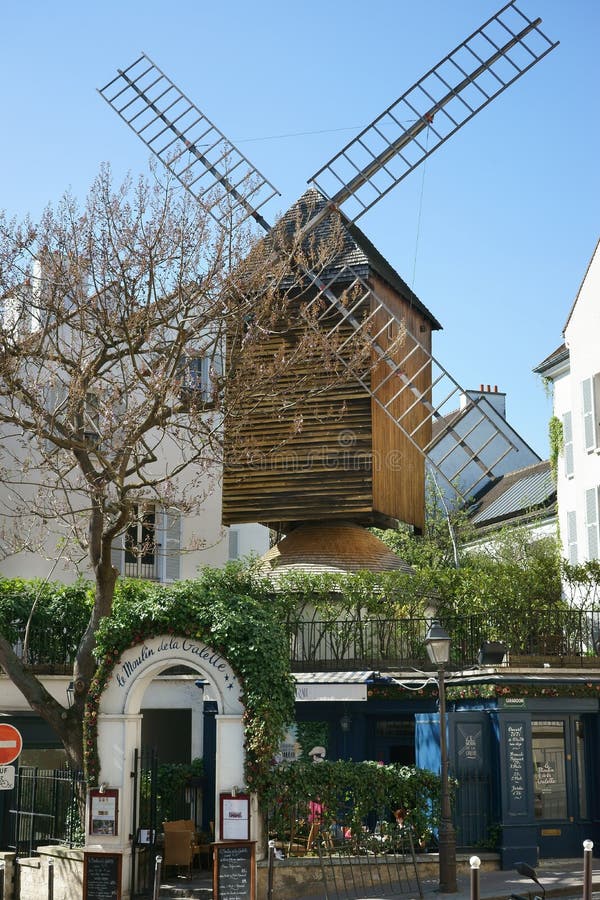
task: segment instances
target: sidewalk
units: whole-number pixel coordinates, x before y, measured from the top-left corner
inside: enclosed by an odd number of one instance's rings
[[[547,897],[569,897],[581,899],[583,882],[583,856],[577,859],[542,860],[536,869],[539,880],[545,889]],[[513,870],[480,871],[479,887],[481,900],[509,900],[511,893],[532,897],[542,892],[534,882],[521,876]],[[198,900],[210,900],[212,894],[210,873],[197,874],[191,881],[180,879],[162,883],[159,898],[189,897]],[[468,862],[459,861],[458,870],[458,892],[454,894],[439,894],[437,890],[437,879],[430,878],[422,879],[424,900],[435,900],[445,898],[449,900],[470,900],[471,894],[470,884],[471,872]],[[592,879],[594,892],[600,892],[600,859],[593,859]],[[375,893],[366,893],[355,900],[384,900]],[[298,898],[298,900],[324,900],[324,894],[311,894]],[[396,896],[398,900],[419,900],[404,894]],[[388,893],[385,900],[392,900]],[[330,899],[335,900],[335,892]],[[261,897],[257,900],[266,900]]]
[[[541,860],[536,869],[538,879],[545,889],[547,897],[568,896],[581,898],[583,882],[583,856],[578,859],[552,860]],[[484,900],[507,900],[513,892],[525,896],[543,893],[540,888],[530,879],[523,877],[513,870],[480,871],[480,897]],[[458,873],[458,894],[447,895],[457,900],[470,900],[470,865],[460,867]],[[595,859],[593,863],[592,881],[594,891],[600,891],[600,860]],[[437,883],[428,880],[423,882],[423,891],[426,898],[437,891]]]

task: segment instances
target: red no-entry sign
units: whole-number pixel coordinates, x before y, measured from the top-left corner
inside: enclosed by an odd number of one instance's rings
[[[0,723],[0,765],[5,765],[14,761],[21,753],[23,743],[21,734],[14,726],[4,723]]]

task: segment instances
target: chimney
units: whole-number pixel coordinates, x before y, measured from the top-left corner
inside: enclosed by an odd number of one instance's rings
[[[498,386],[494,384],[493,390],[489,384],[485,385],[480,382],[479,391],[469,390],[461,396],[460,403],[460,411],[464,410],[468,405],[470,401],[476,401],[483,397],[502,418],[506,420],[506,394],[498,390]]]

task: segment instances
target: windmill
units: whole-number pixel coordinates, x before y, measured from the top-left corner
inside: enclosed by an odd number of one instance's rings
[[[468,428],[453,428],[446,415],[466,393],[431,351],[431,330],[440,326],[399,277],[376,253],[355,223],[463,125],[557,46],[540,30],[541,19],[530,20],[511,2],[502,8],[397,99],[309,179],[309,195],[301,199],[300,239],[318,233],[334,215],[340,215],[349,241],[371,253],[366,269],[348,252],[324,275],[305,267],[301,273],[313,290],[297,312],[311,328],[325,329],[335,355],[348,370],[347,385],[352,384],[355,419],[365,447],[354,447],[351,462],[328,478],[323,453],[309,474],[301,464],[274,488],[275,463],[266,479],[263,472],[229,466],[224,473],[223,524],[258,521],[274,526],[337,517],[367,524],[387,524],[396,518],[423,527],[424,459],[466,499],[484,479],[490,477],[513,446],[478,399],[470,401],[477,416],[468,418]],[[268,235],[272,228],[264,217],[264,207],[278,194],[274,187],[145,53],[98,91],[106,101],[191,194],[206,205],[218,224],[252,218]],[[443,422],[453,442],[442,458],[431,459],[432,423]],[[312,441],[342,447],[343,426],[325,433],[317,410]],[[361,371],[349,364],[345,346],[359,338],[371,348]],[[397,450],[403,459],[400,475],[370,464],[377,454],[386,459]],[[300,442],[306,460],[307,425]]]

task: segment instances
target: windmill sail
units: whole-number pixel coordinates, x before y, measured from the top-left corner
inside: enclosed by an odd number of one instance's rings
[[[250,216],[267,232],[270,227],[259,211],[279,193],[276,189],[168,77],[146,54],[142,55],[99,90],[100,94],[161,162],[193,196],[207,208],[219,224],[228,224],[233,214],[237,225]]]
[[[473,117],[557,46],[539,28],[542,19],[529,20],[513,3],[509,3],[459,45],[394,102],[308,180],[354,221],[358,219]]]

